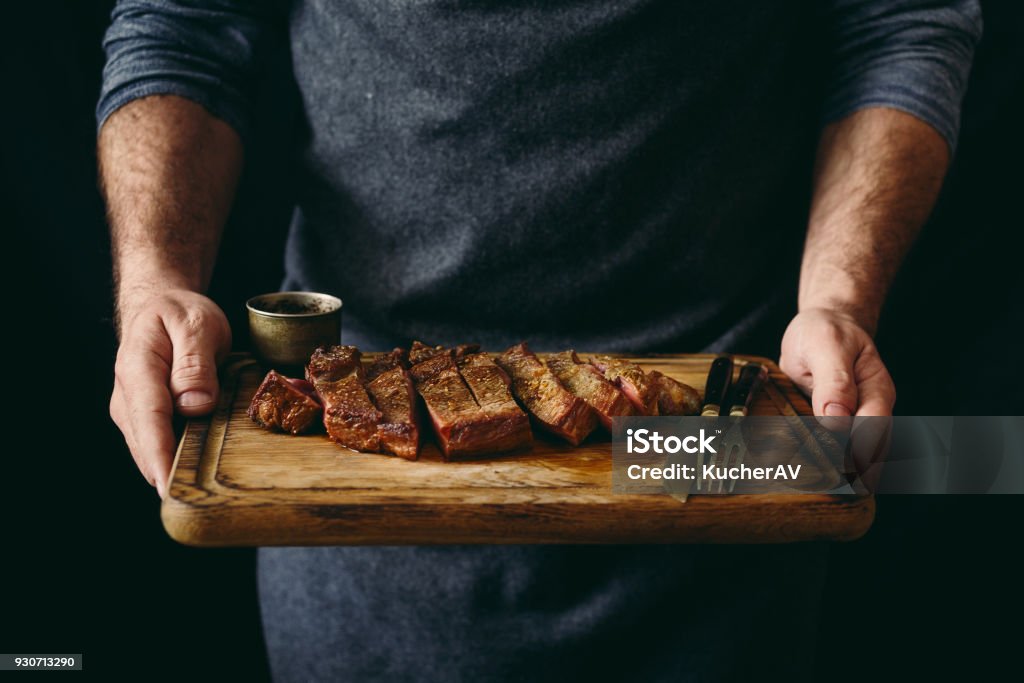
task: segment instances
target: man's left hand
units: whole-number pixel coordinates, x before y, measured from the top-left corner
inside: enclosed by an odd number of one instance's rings
[[[816,308],[800,312],[789,324],[782,341],[780,367],[801,389],[810,395],[813,411],[816,416],[842,417],[857,416],[891,416],[895,400],[895,386],[870,335],[851,315],[835,310]]]

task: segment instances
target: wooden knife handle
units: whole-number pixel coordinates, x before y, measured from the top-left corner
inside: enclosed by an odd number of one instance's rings
[[[701,414],[705,416],[717,416],[721,414],[722,407],[731,384],[733,368],[732,358],[728,356],[720,356],[713,361],[706,381],[704,403]]]
[[[729,407],[728,416],[744,416],[748,414],[750,405],[754,396],[767,377],[767,369],[759,363],[752,363],[743,367],[737,382],[733,387],[727,403]]]

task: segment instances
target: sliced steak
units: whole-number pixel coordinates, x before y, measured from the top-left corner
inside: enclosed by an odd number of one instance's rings
[[[329,437],[340,445],[356,450],[374,452],[380,449],[378,427],[384,416],[374,405],[365,387],[365,379],[359,350],[353,346],[321,347],[314,352],[306,369],[306,378],[313,385],[324,407],[324,423]]]
[[[469,343],[467,344],[461,344],[454,347],[451,350],[456,360],[458,360],[472,354],[477,354],[480,350],[480,345],[475,343]]]
[[[407,355],[405,350],[397,347],[389,352],[383,353],[373,360],[368,363],[364,364],[365,377],[368,382],[372,381],[380,375],[397,367],[408,368]]]
[[[412,343],[408,353],[408,358],[410,365],[414,366],[432,358],[447,352],[447,348],[440,346],[430,347],[417,340]]]
[[[298,434],[310,428],[321,415],[321,404],[316,400],[313,386],[301,379],[290,379],[272,370],[266,376],[255,393],[248,410],[249,417],[261,427],[274,431],[278,430],[294,434]]]
[[[633,406],[624,394],[593,365],[581,362],[575,351],[569,350],[548,357],[546,363],[557,378],[570,392],[587,403],[597,414],[604,427],[611,432],[612,426],[612,418],[618,416],[629,416],[634,414]]]
[[[520,408],[511,394],[509,377],[487,354],[471,353],[460,358],[457,363],[461,375],[482,411],[488,415],[487,439],[492,445],[495,451],[507,451],[526,447],[532,444],[532,435],[527,414]]]
[[[605,378],[614,383],[623,392],[633,405],[639,415],[659,415],[658,404],[658,393],[655,385],[638,365],[627,360],[605,356],[595,357],[591,362],[604,374]]]
[[[380,373],[365,386],[376,406],[383,416],[377,427],[380,444],[383,449],[400,457],[412,460],[417,459],[419,444],[419,426],[416,412],[416,397],[411,377],[408,371],[400,365],[397,365]]]
[[[410,370],[416,389],[424,401],[440,446],[446,459],[455,460],[483,454],[495,453],[519,447],[522,443],[518,429],[509,427],[509,416],[488,411],[481,408],[459,371],[451,353],[442,353],[413,366]]]
[[[480,348],[480,344],[461,344],[450,348],[438,345],[433,347],[428,346],[419,341],[414,341],[411,346],[408,355],[409,363],[413,365],[420,363],[441,354],[448,354],[457,360],[467,355],[478,352]]]
[[[577,397],[565,388],[550,369],[523,342],[508,349],[496,359],[499,366],[511,377],[513,394],[543,428],[563,438],[573,445],[577,445],[596,428],[598,420],[596,412],[583,400]]]
[[[695,389],[657,371],[649,371],[646,376],[656,385],[658,407],[660,415],[680,416],[687,415],[694,415],[699,414],[702,402],[700,395]]]
[[[420,432],[416,396],[411,377],[407,370],[406,351],[396,347],[390,352],[382,354],[365,366],[367,392],[383,417],[377,428],[382,449],[406,459],[415,460],[418,455]]]

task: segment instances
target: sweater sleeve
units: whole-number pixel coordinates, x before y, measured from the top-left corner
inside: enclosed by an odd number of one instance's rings
[[[960,107],[965,92],[975,46],[983,29],[979,0],[831,0],[826,19],[831,60],[825,91],[824,122],[829,123],[863,108],[881,106],[902,110],[930,124],[946,139],[951,151],[955,150],[960,122]]]
[[[98,129],[115,110],[135,99],[155,94],[173,94],[193,100],[230,125],[244,138],[247,133],[251,104],[261,78],[265,45],[284,33],[285,17],[278,4],[269,0],[119,0],[112,13],[112,21],[103,42],[106,58],[96,116]]]

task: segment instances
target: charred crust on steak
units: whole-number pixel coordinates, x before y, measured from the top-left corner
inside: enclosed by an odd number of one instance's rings
[[[471,372],[471,379],[483,396],[487,392],[487,407],[482,407],[456,364],[453,353],[444,352],[435,355],[413,366],[410,371],[417,391],[423,399],[440,447],[446,459],[454,460],[518,449],[529,445],[532,440],[527,417],[514,403],[500,405],[500,396],[493,381],[504,384],[504,379],[494,376],[489,380],[476,383],[478,373]]]
[[[306,380],[289,378],[271,370],[263,380],[249,404],[248,414],[260,427],[297,434],[308,430],[321,415],[329,437],[341,445],[358,451],[391,453],[407,459],[417,459],[422,428],[417,393],[425,406],[445,460],[455,460],[527,448],[532,442],[531,422],[577,446],[600,424],[611,430],[613,417],[632,415],[685,415],[698,413],[701,401],[696,390],[656,371],[645,373],[639,365],[624,359],[601,355],[584,363],[572,349],[540,359],[524,342],[510,348],[496,358],[480,352],[478,344],[463,344],[453,347],[429,346],[415,340],[408,351],[397,347],[364,363],[358,347],[341,345],[319,347],[311,356],[305,372]]]
[[[324,423],[329,437],[338,444],[355,450],[374,452],[380,449],[380,440],[377,428],[383,417],[372,401],[366,389],[360,351],[355,346],[336,346],[320,347],[314,352],[306,369],[306,377],[313,385],[324,407]]]
[[[529,417],[516,402],[511,391],[511,380],[489,355],[481,353],[469,353],[460,357],[456,352],[457,365],[462,376],[481,410],[489,415],[487,432],[492,443],[501,450],[512,450],[529,446],[532,442],[532,433],[529,423]]]
[[[411,365],[415,365],[442,354],[447,354],[457,360],[467,355],[475,353],[479,351],[480,345],[475,343],[461,344],[454,347],[445,347],[440,345],[431,347],[417,340],[411,344],[408,354],[408,361]]]
[[[690,386],[669,377],[658,371],[654,370],[647,373],[649,379],[654,382],[657,390],[659,415],[677,416],[694,415],[700,413],[701,399],[699,392]]]
[[[598,356],[591,361],[604,375],[606,379],[614,383],[623,392],[633,405],[637,414],[654,416],[659,415],[657,386],[647,376],[639,365],[625,359],[606,356]]]
[[[523,342],[508,349],[497,358],[496,362],[511,378],[513,393],[534,419],[538,425],[574,445],[578,445],[596,428],[598,421],[597,413],[585,402],[566,389],[551,370]]]
[[[439,355],[446,353],[446,349],[442,346],[431,347],[417,340],[411,344],[408,354],[408,359],[411,366],[415,366]]]
[[[602,424],[610,432],[612,428],[612,418],[619,416],[631,416],[635,412],[632,404],[619,388],[611,382],[592,364],[582,362],[573,349],[548,356],[546,363],[558,379],[569,391],[586,402],[597,414]]]
[[[386,363],[374,364],[374,369],[377,373],[366,385],[366,389],[377,408],[383,415],[377,429],[380,445],[382,449],[400,457],[413,460],[418,456],[420,431],[415,392],[411,376],[404,366],[404,353],[397,349],[390,354],[390,368],[383,369]],[[395,352],[402,353],[400,358]]]
[[[456,360],[458,360],[469,355],[478,353],[480,350],[480,345],[475,343],[468,343],[466,344],[460,344],[452,348],[451,350]]]
[[[254,422],[265,429],[290,433],[296,435],[308,430],[320,417],[322,409],[320,404],[316,399],[312,386],[300,379],[288,378],[271,369],[254,394],[247,413]]]
[[[392,351],[382,354],[372,361],[367,364],[365,368],[365,375],[368,382],[373,380],[383,373],[391,370],[396,367],[407,368],[409,367],[407,354],[405,350],[396,347]]]

